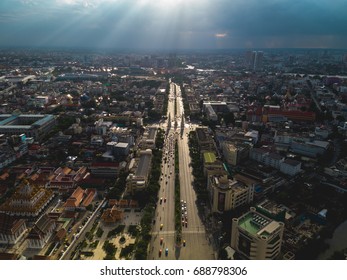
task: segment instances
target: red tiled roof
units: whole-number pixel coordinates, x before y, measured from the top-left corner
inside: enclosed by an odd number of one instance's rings
[[[83,206],[86,207],[92,202],[95,196],[96,190],[94,189],[87,189],[86,192],[87,196],[84,199],[82,203]]]
[[[109,199],[108,204],[110,206],[118,205],[119,203],[117,199]]]
[[[122,207],[128,207],[128,200],[124,199],[121,199],[119,202],[119,206]]]
[[[9,177],[9,173],[7,172],[3,173],[0,177],[0,180],[5,180]]]
[[[132,207],[138,207],[138,201],[132,200],[129,201],[129,206]]]

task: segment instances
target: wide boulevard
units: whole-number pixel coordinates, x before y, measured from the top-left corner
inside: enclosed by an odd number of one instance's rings
[[[152,239],[149,248],[149,252],[148,259],[161,259],[202,260],[215,259],[215,253],[212,247],[208,233],[206,233],[205,228],[198,213],[196,205],[196,195],[192,184],[193,180],[192,171],[190,165],[190,160],[188,140],[188,133],[195,127],[189,123],[185,123],[183,106],[180,87],[174,83],[170,82],[170,88],[167,121],[160,124],[160,127],[166,131],[166,135],[163,150],[162,171],[159,194],[155,215],[155,222],[152,229]],[[175,185],[175,142],[178,141],[179,157],[180,196],[182,215],[182,243],[176,244],[175,223],[175,193],[174,189]]]

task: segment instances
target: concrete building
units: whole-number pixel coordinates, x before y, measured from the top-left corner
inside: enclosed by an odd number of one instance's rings
[[[324,155],[324,153],[328,150],[330,143],[326,141],[313,140],[313,141],[302,142],[300,141],[293,141],[290,146],[290,151],[297,154],[310,157],[315,158],[319,155]]]
[[[259,213],[264,214],[265,216],[280,222],[286,222],[286,220],[290,220],[293,217],[290,212],[291,212],[289,208],[287,208],[282,204],[278,204],[268,199],[264,199],[264,200],[257,204],[255,207]]]
[[[99,146],[99,147],[103,146],[104,142],[104,139],[101,137],[103,136],[95,135],[93,136],[92,136],[90,141],[90,145],[95,146]]]
[[[284,159],[284,157],[279,154],[275,153],[269,153],[264,159],[264,163],[268,166],[270,166],[276,169],[280,169],[280,166]]]
[[[208,120],[215,121],[219,120],[218,119],[218,117],[214,110],[210,104],[206,104],[205,106],[205,110],[206,114]]]
[[[3,114],[0,117],[0,134],[10,135],[16,135],[25,134],[26,136],[35,138],[35,140],[40,140],[45,136],[52,130],[56,123],[56,118],[52,115],[39,115],[21,114],[17,115]]]
[[[301,172],[301,162],[296,160],[290,159],[285,159],[280,165],[280,171],[285,174],[289,175],[294,176]]]
[[[301,162],[291,159],[285,159],[284,157],[277,153],[273,153],[261,148],[253,148],[250,152],[250,158],[267,166],[270,166],[274,168],[287,175],[289,175],[294,176],[300,172],[301,172]]]
[[[250,151],[250,158],[258,162],[265,163],[265,158],[269,155],[269,151],[262,148],[252,148]]]
[[[0,134],[0,170],[9,165],[17,159],[28,153],[28,142],[26,137],[24,134],[18,135],[12,135],[11,137],[7,137],[3,134]]]
[[[245,137],[250,138],[252,139],[252,143],[255,144],[258,142],[259,138],[259,132],[255,130],[253,130],[246,132],[244,135]]]
[[[113,155],[117,157],[118,156],[126,156],[128,155],[130,150],[130,146],[129,143],[116,142],[112,141],[113,142],[109,142],[105,145],[107,146],[107,150]]]
[[[143,135],[142,141],[141,144],[141,148],[146,149],[151,149],[155,148],[156,137],[157,133],[157,128],[155,127],[150,127],[148,128],[147,128]]]
[[[127,179],[127,191],[131,193],[133,193],[139,190],[144,189],[147,185],[149,174],[151,169],[152,151],[153,150],[148,149],[140,152],[140,157],[138,161],[137,162],[137,166],[134,173],[130,173]]]
[[[253,201],[254,191],[254,185],[248,186],[240,182],[235,180],[231,180],[225,175],[213,175],[208,178],[208,189],[210,193],[210,199],[213,212],[217,212],[222,213],[229,210],[234,209],[238,207],[249,203]]]
[[[232,143],[224,142],[222,145],[222,149],[223,155],[227,163],[233,166],[236,166],[238,162],[238,151],[237,147],[233,144]]]
[[[115,178],[117,177],[119,173],[120,167],[119,163],[113,162],[93,162],[89,168],[90,171],[93,176],[100,177]]]
[[[243,160],[248,158],[250,146],[249,144],[241,143],[222,142],[222,152],[225,159],[227,163],[233,166],[235,166]]]
[[[265,260],[278,259],[281,252],[282,238],[283,240],[284,223],[275,221],[256,211],[255,207],[251,207],[250,211],[238,218],[233,218],[232,223],[231,246],[243,259],[260,260]]]

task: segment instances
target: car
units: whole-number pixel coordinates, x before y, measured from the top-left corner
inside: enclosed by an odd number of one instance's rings
[[[162,249],[159,249],[159,257],[161,257],[162,253]]]
[[[160,230],[164,229],[163,228],[163,224],[160,224]]]
[[[164,203],[166,203],[166,199],[167,200],[165,196],[164,201]]]
[[[169,249],[167,247],[165,250],[165,256],[168,256]]]
[[[164,244],[163,243],[163,237],[161,237],[160,240],[160,245]]]

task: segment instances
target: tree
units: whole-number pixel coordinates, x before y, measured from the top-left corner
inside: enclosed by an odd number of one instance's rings
[[[87,211],[93,211],[93,205],[91,204],[89,204],[86,208]]]
[[[224,115],[224,120],[226,125],[233,124],[235,124],[235,121],[234,114],[231,112],[228,113]]]

